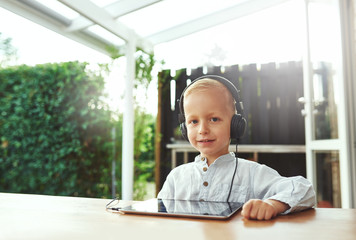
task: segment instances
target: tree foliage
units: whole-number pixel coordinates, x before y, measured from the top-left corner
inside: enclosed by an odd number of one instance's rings
[[[0,68],[0,191],[13,192],[94,197],[111,197],[112,188],[112,161],[116,161],[115,174],[116,194],[121,197],[122,113],[115,113],[115,119],[103,100],[104,90],[104,81],[102,76],[87,70],[87,64],[75,62],[38,65],[33,67],[23,66]],[[136,102],[135,107],[135,137],[134,162],[135,170],[134,199],[143,199],[146,193],[146,181],[153,181],[154,169],[154,139],[155,117],[146,113]],[[135,87],[139,86],[147,89],[152,79],[151,73],[155,60],[152,54],[147,54],[139,50],[136,54],[136,70]],[[11,39],[6,39],[1,46],[3,51],[1,56],[10,56],[16,51],[12,51]],[[114,55],[113,59],[123,56],[118,51],[111,50]],[[110,65],[102,64],[100,69],[110,71]],[[115,128],[115,138],[113,142],[112,133]]]
[[[134,130],[135,134],[134,145],[134,160],[135,158],[134,167],[135,184],[134,187],[134,198],[138,200],[143,200],[143,199],[147,193],[147,182],[154,182],[154,168],[155,164],[154,157],[154,142],[155,122],[155,118],[151,115],[147,113],[140,107],[136,107],[135,112],[135,125]]]
[[[0,178],[0,191],[60,195],[87,196],[110,196],[110,174],[111,154],[112,150],[110,113],[102,100],[104,85],[104,81],[101,76],[87,71],[86,64],[75,62],[39,65],[34,67],[22,66],[0,69]]]

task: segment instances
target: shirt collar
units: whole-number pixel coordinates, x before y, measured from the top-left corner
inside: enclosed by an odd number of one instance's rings
[[[235,153],[233,152],[232,152],[222,155],[215,160],[213,164],[217,164],[221,162],[230,161],[235,160]],[[206,160],[204,156],[203,158],[199,153],[199,155],[195,157],[195,161],[193,162],[199,163],[204,162],[205,164]]]

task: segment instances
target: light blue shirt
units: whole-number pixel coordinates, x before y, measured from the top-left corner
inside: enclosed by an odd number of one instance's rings
[[[291,206],[284,214],[291,212],[299,211],[315,206],[315,193],[311,183],[306,179],[300,176],[292,177],[281,177],[278,172],[265,165],[239,158],[237,169],[233,183],[229,202],[246,202],[250,199],[272,199],[281,201]],[[234,153],[230,153],[219,157],[208,167],[206,159],[198,155],[193,162],[181,165],[172,170],[169,174],[162,188],[157,197],[163,199],[195,200],[218,201],[226,202],[227,200],[235,168],[236,160]]]

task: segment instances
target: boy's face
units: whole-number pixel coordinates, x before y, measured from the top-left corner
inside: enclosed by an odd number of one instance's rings
[[[220,156],[228,153],[228,149],[230,142],[230,131],[231,119],[234,113],[230,103],[227,90],[216,88],[209,88],[201,91],[197,90],[193,92],[184,98],[184,110],[185,114],[188,138],[193,147],[197,149],[201,154],[203,156],[207,158],[209,165]]]

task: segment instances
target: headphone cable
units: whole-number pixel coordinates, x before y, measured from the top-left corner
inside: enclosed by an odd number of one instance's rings
[[[235,159],[236,159],[234,171],[232,178],[231,185],[230,183],[230,188],[228,196],[226,202],[229,202],[230,194],[231,196],[232,187],[236,173],[238,164],[238,141],[236,142],[236,146]]]

